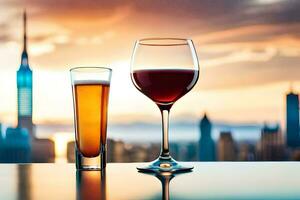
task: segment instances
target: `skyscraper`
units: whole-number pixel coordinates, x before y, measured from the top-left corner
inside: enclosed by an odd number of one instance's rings
[[[204,116],[200,122],[200,129],[201,135],[199,141],[199,160],[202,161],[215,161],[216,157],[215,152],[215,144],[211,136],[211,131],[212,125],[208,118],[206,114],[204,114]]]
[[[294,148],[298,146],[299,144],[299,99],[298,94],[295,94],[291,91],[286,97],[286,142],[288,147]]]
[[[274,127],[270,127],[266,125],[263,126],[261,133],[261,140],[258,144],[258,152],[259,160],[268,161],[277,161],[284,160],[285,156],[284,147],[284,145],[281,132],[279,125],[278,125]]]
[[[218,143],[218,160],[221,161],[236,161],[237,159],[237,148],[232,136],[231,132],[224,131],[226,132],[220,132],[220,137]]]
[[[32,112],[32,72],[29,66],[27,50],[27,46],[26,19],[26,13],[24,10],[23,19],[23,50],[21,58],[21,64],[19,69],[17,72],[17,91],[18,103],[17,101],[18,107],[18,127],[26,128],[31,135],[32,137],[33,133]]]
[[[18,114],[18,126],[15,128],[10,127],[6,129],[6,134],[5,138],[0,139],[0,162],[14,162],[18,163],[33,162],[54,162],[54,142],[49,139],[39,139],[34,136],[34,126],[32,122],[32,72],[29,66],[28,61],[27,47],[26,26],[26,15],[25,11],[23,16],[24,28],[24,32],[23,49],[20,68],[17,72]]]

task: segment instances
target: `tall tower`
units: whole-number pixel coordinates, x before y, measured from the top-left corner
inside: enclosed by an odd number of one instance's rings
[[[299,144],[299,99],[298,94],[295,94],[291,91],[286,97],[286,138],[287,146],[293,148],[298,146]]]
[[[25,128],[26,128],[32,137],[33,133],[32,112],[32,72],[29,66],[27,50],[27,35],[26,31],[27,27],[26,11],[24,11],[23,18],[23,50],[21,58],[21,64],[18,71],[17,72],[17,93],[18,103],[17,101],[18,107],[18,127]]]
[[[199,160],[202,161],[214,161],[216,160],[215,149],[215,144],[211,136],[211,131],[212,125],[208,118],[206,114],[204,114],[204,116],[200,122],[200,126],[201,136],[199,142]]]

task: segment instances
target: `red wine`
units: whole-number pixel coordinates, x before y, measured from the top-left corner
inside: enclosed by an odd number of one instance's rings
[[[189,91],[190,91],[197,81],[198,77],[198,70],[186,69],[147,69],[143,70],[137,70],[133,71],[132,75],[135,85],[140,91],[158,104],[168,104],[173,103],[184,95]]]

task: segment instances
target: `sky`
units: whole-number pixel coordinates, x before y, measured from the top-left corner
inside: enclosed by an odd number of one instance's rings
[[[294,0],[224,0],[220,1],[202,0],[167,0],[163,1],[137,0],[102,1],[88,0],[62,0],[58,1],[40,0],[0,0],[0,122],[11,124],[16,124],[16,72],[20,64],[20,57],[22,49],[22,12],[25,7],[28,14],[29,62],[33,71],[34,81],[33,118],[35,123],[71,123],[73,118],[72,99],[69,69],[78,66],[104,66],[113,68],[109,113],[110,123],[128,123],[137,121],[158,122],[160,115],[154,103],[137,91],[130,80],[130,59],[135,40],[147,37],[170,37],[191,38],[194,42],[198,54],[200,67],[200,78],[195,88],[176,103],[171,112],[171,120],[198,120],[205,111],[212,120],[240,123],[249,122],[279,122],[284,124],[285,116],[285,94],[292,89],[296,92],[300,92],[300,1]]]

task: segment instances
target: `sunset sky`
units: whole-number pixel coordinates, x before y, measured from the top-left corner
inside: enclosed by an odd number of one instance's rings
[[[196,120],[206,111],[213,120],[233,122],[285,122],[285,95],[292,85],[295,92],[300,92],[300,1],[294,0],[224,0],[220,1],[204,0],[167,0],[163,1],[141,0],[102,1],[90,0],[62,0],[58,1],[40,0],[0,0],[0,122],[12,124],[16,122],[16,72],[19,67],[22,48],[22,12],[25,7],[28,13],[29,61],[34,75],[34,123],[71,123],[73,115],[69,68],[77,66],[107,66],[113,69],[110,104],[110,121],[123,123],[138,121],[159,122],[159,112],[153,103],[135,89],[129,77],[129,63],[135,39],[147,37],[172,37],[191,38],[195,42],[200,64],[200,76],[196,87],[174,105],[172,112],[172,120]]]

